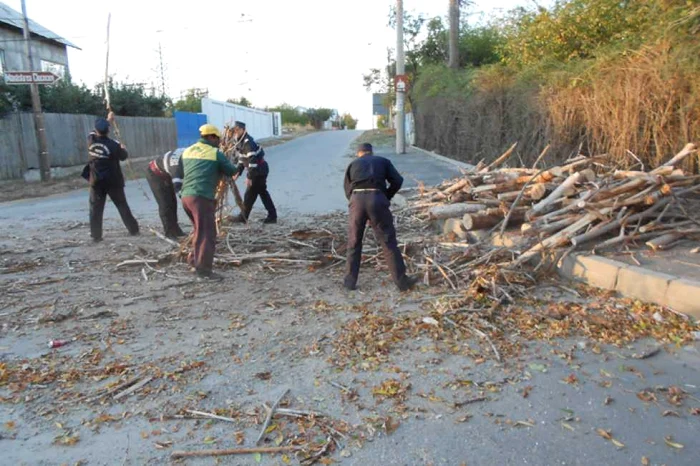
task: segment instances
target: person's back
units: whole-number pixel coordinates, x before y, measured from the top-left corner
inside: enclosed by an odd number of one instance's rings
[[[386,195],[389,200],[398,192],[402,185],[403,179],[390,161],[384,157],[368,154],[354,160],[347,168],[344,186],[347,198],[349,199],[351,194],[354,190],[366,190],[375,189],[380,191]]]
[[[88,161],[91,169],[90,178],[91,184],[102,183],[106,183],[117,186],[124,186],[124,179],[119,162],[127,159],[128,155],[127,151],[122,148],[119,142],[112,139],[105,135],[94,132],[89,135],[88,142]]]
[[[192,196],[202,197],[213,200],[215,199],[215,190],[222,173],[229,175],[235,174],[235,169],[224,155],[219,151],[217,147],[204,140],[201,140],[196,143],[185,150],[182,156],[184,179],[181,193],[181,197]]]

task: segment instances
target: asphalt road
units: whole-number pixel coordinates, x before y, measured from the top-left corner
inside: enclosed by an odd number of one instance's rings
[[[353,142],[363,131],[331,131],[312,134],[266,149],[266,158],[272,170],[268,179],[268,188],[277,207],[281,221],[292,215],[327,213],[347,208],[347,203],[343,191],[343,178],[345,169],[352,160]],[[88,218],[88,195],[86,189],[39,199],[30,199],[0,204],[0,220],[13,226],[32,229],[53,221],[77,221],[86,222]],[[405,178],[404,187],[416,186],[416,179],[430,185],[457,174],[458,170],[452,165],[421,154],[412,152],[399,156],[379,149],[377,153],[391,158]],[[143,226],[159,226],[157,206],[144,179],[137,181],[128,181],[126,188],[126,195],[133,213]],[[105,209],[105,228],[118,227],[121,223],[118,213],[109,201]],[[253,209],[252,218],[263,218],[266,214],[259,199]],[[180,206],[180,221],[185,226],[189,223]],[[245,189],[245,182],[240,178],[238,184],[242,194]]]

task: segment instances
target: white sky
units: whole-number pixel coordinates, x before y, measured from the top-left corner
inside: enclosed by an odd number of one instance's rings
[[[110,49],[110,72],[116,79],[158,85],[158,43],[162,48],[169,96],[177,98],[183,90],[194,87],[208,88],[213,99],[245,96],[259,107],[284,103],[308,107],[331,107],[360,119],[359,127],[368,128],[371,124],[371,94],[362,86],[362,75],[372,68],[386,65],[386,48],[395,46],[395,32],[387,26],[389,7],[394,0],[215,0],[181,3],[187,7],[177,8],[174,1],[134,0],[97,1],[93,0],[26,0],[28,17],[79,46],[82,50],[69,49],[69,63],[74,81],[86,83],[90,87],[104,79],[106,26],[108,13],[112,14]],[[405,10],[436,16],[446,16],[448,0],[404,0]],[[475,0],[470,12],[504,11],[516,6],[533,5],[533,0]],[[2,0],[12,8],[21,12],[21,0]],[[540,4],[548,4],[548,0],[538,0]]]

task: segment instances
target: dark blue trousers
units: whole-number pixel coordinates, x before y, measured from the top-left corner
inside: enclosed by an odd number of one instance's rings
[[[362,255],[362,246],[366,223],[369,221],[378,242],[382,247],[387,264],[394,282],[400,288],[406,283],[407,279],[405,271],[405,265],[397,243],[396,233],[390,208],[390,203],[385,194],[379,191],[365,191],[352,193],[349,208],[349,222],[347,252],[346,274],[344,283],[346,287],[354,288],[357,283]]]

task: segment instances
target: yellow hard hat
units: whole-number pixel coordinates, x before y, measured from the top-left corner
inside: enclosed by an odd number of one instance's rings
[[[213,135],[219,138],[221,138],[221,134],[219,130],[215,125],[211,124],[205,124],[200,127],[199,130],[201,136]]]

